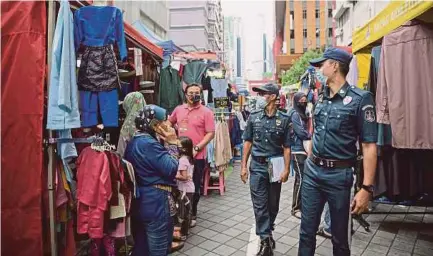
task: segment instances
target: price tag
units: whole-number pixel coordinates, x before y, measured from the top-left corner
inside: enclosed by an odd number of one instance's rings
[[[227,97],[218,97],[220,98],[215,98],[214,100],[215,108],[225,108],[229,106],[229,98]]]

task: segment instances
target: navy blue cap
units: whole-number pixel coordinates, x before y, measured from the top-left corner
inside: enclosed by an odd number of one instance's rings
[[[278,86],[278,85],[270,83],[263,85],[259,87],[255,87],[252,89],[254,92],[263,93],[267,93],[274,94],[278,95],[280,90]]]
[[[314,59],[309,61],[312,66],[317,67],[321,65],[325,60],[330,59],[338,61],[349,65],[352,59],[353,55],[342,49],[336,48],[327,48],[324,53],[322,57]]]

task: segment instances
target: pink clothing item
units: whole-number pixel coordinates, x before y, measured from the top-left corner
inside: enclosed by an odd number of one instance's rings
[[[176,107],[169,119],[172,124],[177,124],[179,133],[179,136],[187,136],[192,140],[194,145],[196,145],[201,142],[207,133],[216,131],[215,130],[214,113],[208,108],[200,104],[197,107],[189,108],[187,104],[186,104]],[[197,154],[196,159],[205,159],[206,146]]]
[[[186,170],[188,176],[193,177],[193,175],[194,165],[190,164],[188,157],[184,156],[182,156],[179,160],[179,165],[178,169],[179,171],[184,170]],[[195,186],[193,181],[192,180],[186,181],[178,181],[180,180],[177,181],[178,189],[181,191],[188,193],[194,193],[195,191]]]
[[[110,200],[112,192],[109,162],[108,158],[104,152],[99,152],[95,151],[89,147],[86,147],[81,153],[77,160],[77,198],[78,202],[77,207],[78,216],[77,221],[77,229],[79,234],[83,234],[88,233],[90,238],[103,238],[104,214],[108,207],[108,201]]]

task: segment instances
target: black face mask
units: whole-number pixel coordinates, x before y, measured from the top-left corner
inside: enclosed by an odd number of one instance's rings
[[[196,103],[200,102],[201,98],[201,95],[192,95],[194,96],[190,96],[190,100],[194,103]]]
[[[307,102],[298,102],[297,105],[300,109],[305,110],[307,106]]]

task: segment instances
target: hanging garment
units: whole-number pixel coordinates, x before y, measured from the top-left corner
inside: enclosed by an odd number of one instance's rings
[[[235,114],[239,122],[241,132],[242,131],[244,131],[246,127],[246,122],[243,115],[240,111],[236,111]]]
[[[75,40],[75,48],[77,52],[80,46],[80,45],[98,47],[117,44],[121,60],[125,60],[127,56],[127,50],[124,32],[123,19],[122,11],[116,7],[110,6],[85,6],[75,11],[74,18],[74,22],[75,26],[74,30]]]
[[[108,45],[97,47],[90,46],[86,46],[82,57],[78,75],[78,86],[80,90],[96,92],[105,91],[110,91],[114,89],[120,88],[120,82],[118,74],[118,70],[116,56],[112,45]]]
[[[233,120],[233,126],[230,130],[230,134],[231,148],[233,148],[238,145],[241,144],[242,144],[242,133],[239,120],[236,116]]]
[[[203,74],[204,74],[207,68],[207,64],[200,60],[194,60],[189,63],[185,65],[183,73],[183,80],[187,85],[192,84],[201,84]]]
[[[355,55],[353,55],[353,57],[350,63],[349,68],[349,72],[346,77],[346,81],[351,85],[357,86],[358,77],[358,73],[357,60]]]
[[[377,79],[379,68],[381,50],[381,46],[377,46],[372,49],[371,56],[371,60],[369,76],[368,85],[368,90],[374,94],[372,95],[376,95],[377,85]],[[392,143],[392,134],[391,125],[389,124],[378,123],[378,138],[377,145],[381,146],[386,145],[391,145]]]
[[[98,152],[87,146],[81,153],[77,160],[77,214],[77,232],[80,234],[88,234],[90,238],[103,238],[104,220],[104,213],[108,208],[108,202],[111,198],[112,192],[109,162],[107,155],[103,152]]]
[[[232,158],[232,148],[231,146],[229,130],[227,122],[222,122],[218,121],[216,125],[215,140],[214,148],[215,152],[215,166],[217,167],[224,166],[228,164]]]
[[[118,118],[119,114],[118,107],[118,95],[117,90],[111,90],[113,91],[103,92],[79,91],[80,95],[80,110],[82,114],[82,127],[90,127],[94,126],[98,124],[98,113],[102,118],[102,122],[105,127],[118,127]]]
[[[143,75],[142,60],[142,50],[138,48],[134,48],[134,62],[136,70],[136,76],[140,76]]]
[[[213,97],[216,98],[224,97],[228,97],[227,91],[228,87],[228,81],[225,79],[217,79],[213,77],[211,77],[211,86],[213,90]]]
[[[123,103],[123,107],[127,115],[120,131],[119,139],[117,148],[117,152],[123,157],[126,146],[129,141],[134,135],[136,131],[135,119],[139,112],[143,109],[146,104],[144,97],[141,93],[137,92],[133,92],[128,94],[125,98]]]
[[[432,91],[433,71],[433,31],[427,27],[413,20],[398,28],[383,38],[379,75],[376,98],[377,118],[377,123],[391,124],[392,130],[392,145],[396,148],[421,149],[433,149],[433,119],[430,114],[433,113],[433,95]]]
[[[47,129],[54,130],[62,130],[81,127],[78,105],[76,73],[75,67],[76,65],[76,58],[73,43],[74,38],[73,31],[73,18],[68,1],[61,1],[53,40],[52,63],[52,67],[50,71],[50,81],[48,102]]]
[[[167,110],[168,114],[171,114],[176,107],[182,104],[184,99],[181,81],[178,71],[174,69],[170,66],[162,69],[160,73],[159,94],[158,92],[157,104]]]
[[[215,168],[215,158],[214,143],[214,139],[212,139],[208,144],[206,148],[207,148],[207,160],[210,165],[211,168]]]
[[[211,86],[211,77],[203,75],[202,82],[201,82],[203,90],[207,90],[208,91],[207,102],[208,103],[213,103],[213,90]]]

